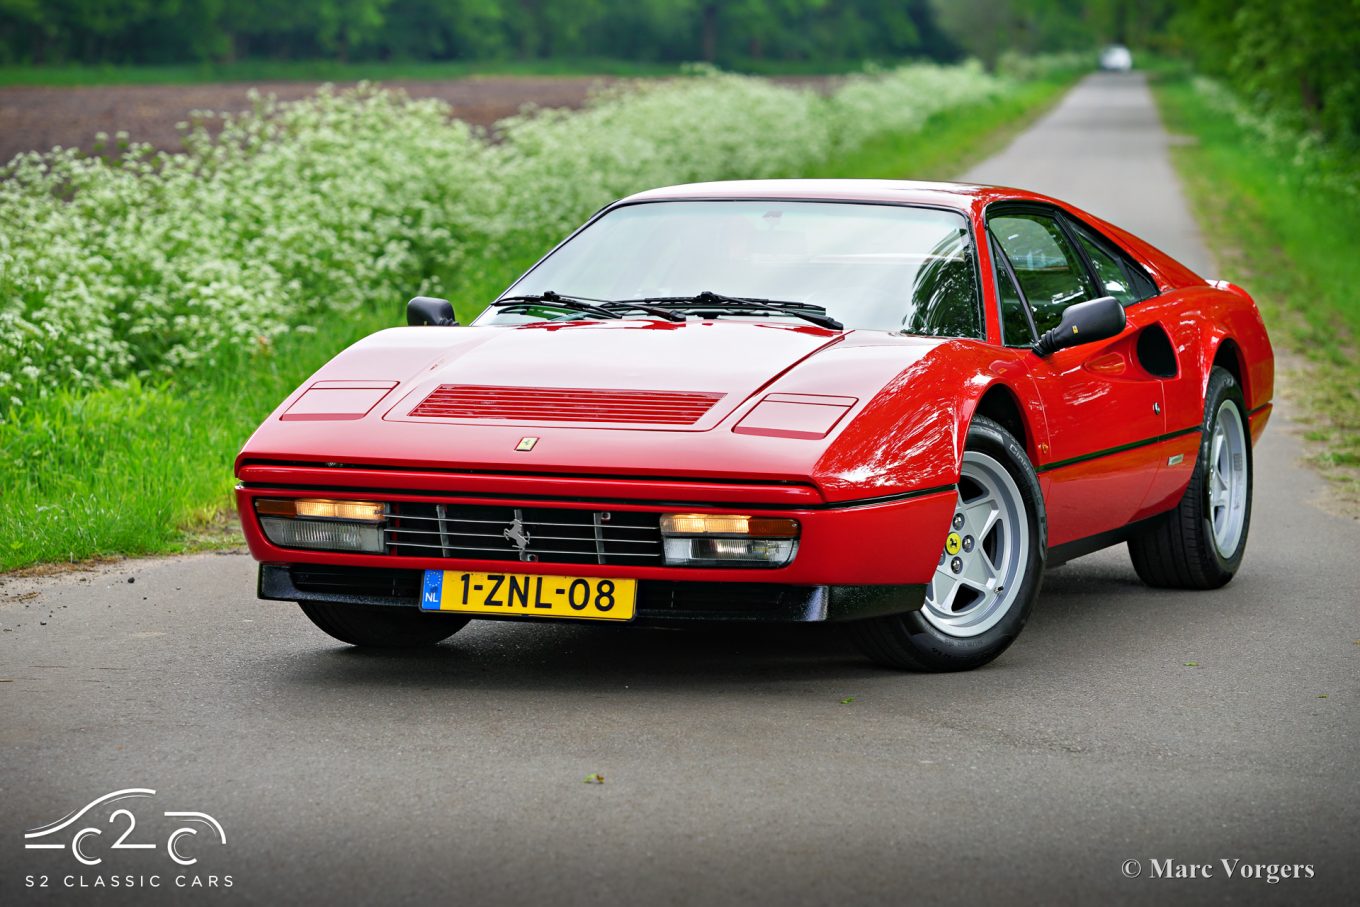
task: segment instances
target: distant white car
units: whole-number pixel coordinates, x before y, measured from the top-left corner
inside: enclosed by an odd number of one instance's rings
[[[1100,68],[1107,71],[1124,72],[1130,71],[1133,66],[1133,59],[1130,50],[1122,45],[1108,45],[1101,51],[1099,60]]]

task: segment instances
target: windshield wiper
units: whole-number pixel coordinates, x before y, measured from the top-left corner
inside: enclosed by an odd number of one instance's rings
[[[720,315],[724,309],[728,313],[756,314],[762,312],[773,312],[799,318],[825,328],[836,330],[844,330],[844,324],[826,314],[826,308],[809,303],[757,298],[726,296],[706,290],[692,296],[647,297],[634,300],[622,300],[615,304],[645,305],[668,308],[708,310]]]
[[[620,314],[595,304],[602,301],[560,294],[549,290],[539,294],[529,294],[503,297],[492,302],[489,306],[507,310],[531,308],[544,305],[571,313],[591,314],[597,317],[614,319],[621,318]]]
[[[504,297],[491,303],[492,306],[507,310],[532,308],[537,305],[545,305],[571,312],[593,315],[597,317],[616,319],[624,317],[622,312],[639,311],[668,321],[679,322],[684,321],[684,317],[672,311],[631,301],[619,302],[560,294],[550,290],[540,293]]]

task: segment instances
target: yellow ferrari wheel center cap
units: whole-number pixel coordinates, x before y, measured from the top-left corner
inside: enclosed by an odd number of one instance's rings
[[[962,547],[962,539],[959,533],[955,532],[951,532],[947,538],[945,548],[949,555],[953,555],[958,554]]]

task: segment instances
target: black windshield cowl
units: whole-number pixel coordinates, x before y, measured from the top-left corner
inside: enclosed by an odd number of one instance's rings
[[[832,330],[845,330],[842,323],[826,314],[826,308],[809,303],[769,299],[727,296],[706,291],[690,296],[647,297],[631,300],[620,300],[617,305],[645,305],[659,308],[684,310],[694,314],[704,313],[714,315],[776,313],[798,318]]]

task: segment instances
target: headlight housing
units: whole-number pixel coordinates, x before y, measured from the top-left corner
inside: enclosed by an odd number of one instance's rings
[[[254,502],[262,530],[269,541],[282,547],[377,553],[386,553],[382,530],[387,508],[381,502],[325,499],[276,499],[262,498]]]
[[[731,566],[773,568],[785,566],[792,561],[796,553],[800,528],[799,523],[794,519],[732,514],[663,514],[660,520],[666,564],[672,566]]]

